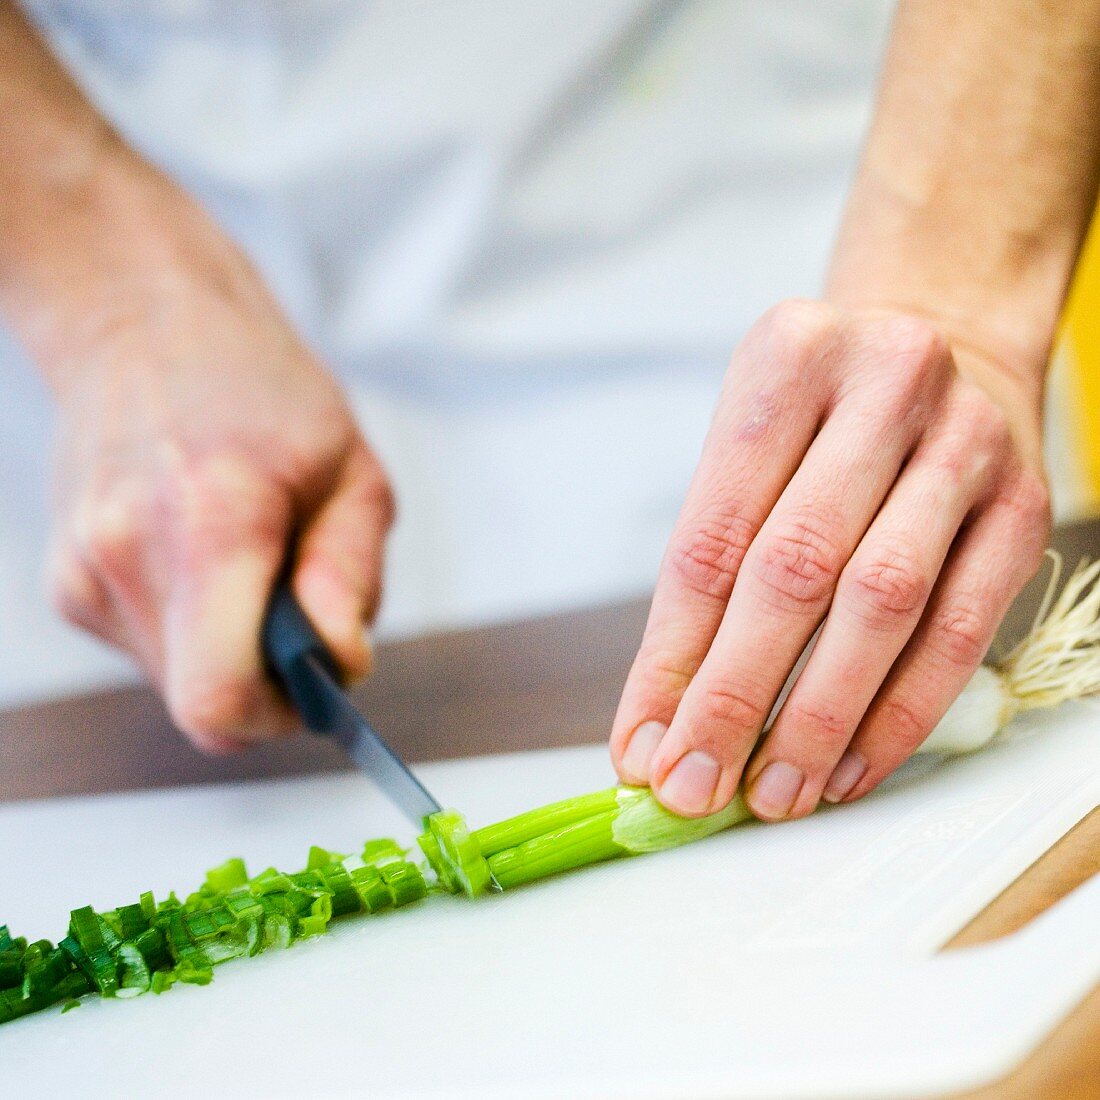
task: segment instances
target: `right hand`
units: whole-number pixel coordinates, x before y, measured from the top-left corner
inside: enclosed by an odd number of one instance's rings
[[[376,613],[380,595],[383,543],[395,508],[386,476],[360,433],[338,385],[297,337],[247,261],[206,223],[200,249],[189,249],[185,266],[173,259],[113,316],[93,319],[95,334],[67,344],[58,387],[59,421],[51,579],[55,602],[65,618],[134,656],[159,688],[175,722],[199,748],[225,752],[291,729],[297,724],[288,705],[264,674],[258,637],[269,594],[288,554],[294,553],[293,591],[351,679],[367,673],[371,657],[364,629]]]

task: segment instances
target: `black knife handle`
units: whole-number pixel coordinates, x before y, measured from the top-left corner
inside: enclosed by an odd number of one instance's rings
[[[279,684],[290,698],[308,727],[316,733],[330,733],[332,724],[330,710],[318,685],[316,672],[307,658],[314,658],[338,684],[341,678],[338,664],[294,596],[288,580],[282,580],[275,587],[262,626],[261,639],[264,658]]]

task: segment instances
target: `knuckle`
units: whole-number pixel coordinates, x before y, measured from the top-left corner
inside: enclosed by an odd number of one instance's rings
[[[240,542],[246,532],[250,539],[268,542],[281,542],[285,535],[286,513],[277,484],[257,472],[247,461],[230,456],[210,456],[181,464],[166,474],[160,488],[162,507],[172,518],[181,553],[186,557],[191,554],[202,556],[215,546]]]
[[[777,530],[764,540],[753,564],[753,574],[767,601],[782,610],[800,610],[817,606],[828,600],[843,564],[843,554],[839,541],[829,530],[829,523],[809,512],[783,520]]]
[[[864,562],[852,564],[850,582],[846,585],[851,605],[864,624],[870,627],[884,628],[894,626],[898,621],[910,618],[924,605],[931,591],[931,581],[911,554],[896,548],[881,550]]]
[[[924,379],[930,375],[943,373],[951,363],[950,349],[946,339],[935,326],[920,318],[909,316],[894,316],[883,322],[881,337],[897,369],[908,376]]]
[[[359,508],[384,530],[388,530],[397,519],[397,500],[389,477],[386,470],[359,434],[347,462],[344,475],[351,478],[352,494]]]
[[[759,323],[768,351],[782,362],[800,364],[834,341],[841,324],[841,314],[835,307],[823,302],[807,299],[789,299],[779,303],[763,315]]]
[[[390,530],[397,518],[397,499],[391,482],[380,472],[377,476],[369,479],[364,489],[365,505],[366,509],[377,515],[384,530]]]
[[[55,612],[72,625],[85,628],[99,610],[94,599],[90,581],[86,574],[86,568],[70,554],[56,555],[54,562],[47,575],[47,589],[50,602]]]
[[[962,668],[976,667],[984,657],[989,641],[985,617],[980,612],[977,599],[958,599],[936,612],[930,624],[929,643],[935,653],[951,666]]]
[[[105,571],[114,574],[125,572],[133,565],[149,527],[149,501],[143,485],[135,481],[117,481],[94,497],[89,506],[85,537],[89,558]]]
[[[51,606],[55,613],[73,626],[83,626],[88,617],[88,608],[86,602],[77,591],[60,579],[52,578],[49,584],[49,597]]]
[[[1004,497],[1004,502],[1015,518],[1019,527],[1028,532],[1038,532],[1045,541],[1052,524],[1052,510],[1050,490],[1045,480],[1037,474],[1029,472],[1020,476]]]
[[[956,449],[971,455],[1000,457],[1010,448],[1012,441],[1011,427],[1006,413],[998,404],[976,386],[966,386],[961,389],[955,404],[954,417],[956,425],[954,439]]]
[[[650,647],[643,642],[632,672],[643,692],[648,696],[681,695],[689,685],[693,677],[693,671],[685,665],[683,658],[664,648]]]
[[[766,716],[766,706],[750,691],[738,684],[723,680],[712,680],[707,683],[703,692],[700,707],[705,726],[710,729],[741,731],[760,728]]]
[[[176,471],[167,480],[166,491],[170,496],[181,531],[187,535],[199,534],[226,516],[230,495],[224,491],[219,477],[205,464],[195,464],[184,469]],[[236,497],[237,507],[247,498],[247,487],[241,484]]]
[[[753,536],[753,525],[743,516],[731,513],[701,517],[673,538],[669,548],[668,565],[680,584],[693,593],[722,601],[729,598],[737,574]]]
[[[816,749],[833,749],[839,744],[847,744],[853,731],[850,722],[839,712],[820,699],[792,701],[783,723],[790,729],[797,732],[799,744],[813,756]]]
[[[955,487],[971,482],[988,487],[1002,474],[1012,445],[1012,434],[1005,413],[983,394],[975,391],[964,393],[956,399],[942,427],[931,461],[934,472]]]
[[[900,696],[890,696],[881,703],[876,716],[876,726],[890,743],[907,753],[921,744],[931,732],[933,724],[929,719],[917,706]]]
[[[168,699],[169,711],[175,724],[188,735],[202,737],[226,737],[239,730],[247,723],[252,707],[253,692],[246,681],[238,678],[226,677],[209,679],[185,685]]]
[[[970,414],[973,435],[978,443],[988,451],[998,456],[1003,455],[1012,445],[1012,433],[1007,415],[1003,409],[993,401],[984,398],[974,401]]]
[[[84,603],[70,585],[61,578],[55,575],[48,578],[47,587],[49,602],[53,611],[63,619],[73,625],[79,625],[84,616]]]
[[[954,365],[947,342],[936,328],[917,318],[895,317],[882,322],[875,331],[872,343],[874,372],[868,395],[875,398],[875,415],[887,414],[901,424],[920,424],[926,422],[932,410],[942,399],[954,374]]]
[[[957,490],[966,483],[975,464],[975,453],[962,435],[955,435],[946,442],[930,460],[928,472],[946,487]]]

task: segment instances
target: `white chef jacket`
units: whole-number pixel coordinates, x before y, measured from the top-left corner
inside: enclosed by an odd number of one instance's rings
[[[644,592],[650,587],[695,461],[729,353],[754,317],[783,296],[816,293],[856,157],[889,18],[889,0],[717,0],[679,3],[648,0],[29,0],[25,5],[73,76],[137,148],[177,177],[248,251],[304,335],[339,376],[395,483],[401,513],[390,547],[382,632],[393,634],[532,614]],[[53,617],[39,577],[46,537],[49,409],[42,387],[12,343],[0,345],[0,596],[0,701],[117,678],[127,666]]]

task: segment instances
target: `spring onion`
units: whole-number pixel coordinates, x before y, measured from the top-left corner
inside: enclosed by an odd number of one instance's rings
[[[489,888],[491,881],[491,870],[476,839],[470,835],[463,816],[454,810],[444,810],[430,816],[427,821],[428,829],[419,839],[419,844],[443,887],[453,893],[463,892],[472,897],[482,894]]]
[[[181,902],[174,892],[158,902],[148,890],[136,902],[98,913],[88,905],[71,912],[68,934],[57,943],[15,936],[0,924],[0,1025],[57,1004],[66,1012],[88,993],[116,999],[169,991],[176,983],[209,984],[216,965],[271,949],[282,949],[326,931],[332,919],[398,908],[425,897],[431,890],[475,897],[602,861],[654,852],[699,840],[752,817],[740,795],[720,812],[698,819],[682,819],[661,806],[647,788],[613,787],[534,809],[472,832],[459,812],[447,809],[429,817],[419,843],[428,863],[420,867],[392,840],[369,840],[358,855],[347,856],[318,846],[310,849],[305,870],[288,874],[271,867],[252,877],[237,857],[209,870],[202,884]],[[1061,564],[1056,560],[1055,572],[1031,631],[1000,665],[980,668],[919,751],[952,755],[971,752],[1002,736],[1016,714],[1100,693],[1100,563],[1082,563],[1054,598]]]
[[[466,888],[457,869],[476,866],[478,853],[485,859],[496,887],[507,889],[559,872],[619,857],[657,851],[697,840],[752,818],[739,794],[723,810],[703,818],[683,819],[663,808],[646,788],[619,787],[559,802],[468,833],[469,843],[458,862],[443,850],[445,838],[465,834],[465,825],[454,811],[434,815],[421,845],[445,887],[455,892]],[[955,755],[973,752],[1003,735],[1017,714],[1100,693],[1100,562],[1082,562],[1056,596],[1062,563],[1054,554],[1054,571],[1029,634],[996,666],[981,666],[917,752]]]

